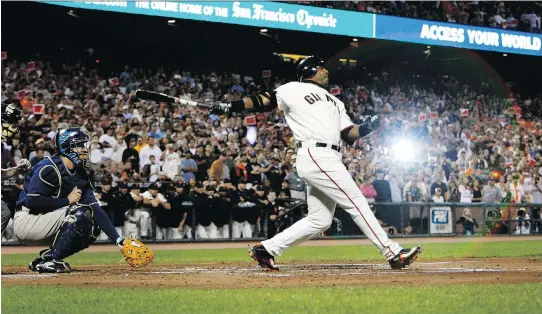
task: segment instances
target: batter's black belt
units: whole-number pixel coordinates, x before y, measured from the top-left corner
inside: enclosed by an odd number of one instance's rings
[[[325,143],[317,142],[313,145],[316,147],[323,147],[330,148],[338,152],[340,152],[340,146],[331,144],[332,145]],[[303,146],[303,142],[299,142],[296,144],[297,148],[308,147],[312,146],[311,144]]]

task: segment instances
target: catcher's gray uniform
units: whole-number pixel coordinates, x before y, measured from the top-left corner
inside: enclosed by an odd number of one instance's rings
[[[9,221],[11,216],[11,212],[9,209],[7,204],[2,200],[1,203],[1,236],[3,237],[4,234]]]

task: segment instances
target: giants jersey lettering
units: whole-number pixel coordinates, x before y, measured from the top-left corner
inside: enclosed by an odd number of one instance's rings
[[[323,88],[313,83],[297,82],[290,82],[276,89],[278,108],[284,112],[286,120],[293,134],[296,141],[314,141],[332,144],[339,145],[341,139],[340,132],[353,124],[346,113],[344,104],[338,99]]]

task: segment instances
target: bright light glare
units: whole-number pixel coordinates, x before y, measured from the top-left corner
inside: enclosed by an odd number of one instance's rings
[[[247,131],[247,135],[246,136],[247,140],[250,145],[254,145],[256,143],[257,137],[257,130],[255,126],[250,126]]]
[[[393,146],[392,150],[393,156],[396,160],[401,161],[413,161],[415,157],[415,151],[414,146],[411,142],[404,140],[402,140]]]

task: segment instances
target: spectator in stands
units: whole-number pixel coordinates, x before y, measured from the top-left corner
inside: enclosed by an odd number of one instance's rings
[[[434,192],[435,192],[431,199],[432,199],[433,202],[440,203],[444,203],[445,201],[444,197],[443,197],[441,188],[440,187],[436,187]]]
[[[122,162],[124,165],[124,169],[130,169],[134,171],[139,171],[140,167],[139,166],[140,163],[139,152],[135,149],[136,145],[136,140],[130,140],[129,143],[129,147],[124,150],[122,156]]]
[[[405,201],[410,202],[422,202],[423,200],[423,196],[421,191],[418,186],[418,182],[416,178],[414,176],[413,178],[410,182],[405,188],[405,195],[404,197]]]
[[[147,169],[145,167],[149,166],[148,167],[148,173],[146,176],[148,177],[148,181],[152,183],[155,183],[158,179],[160,172],[160,165],[158,165],[156,159],[157,159],[154,155],[150,155],[149,160],[150,160],[150,164],[145,166],[143,171],[145,173]]]
[[[289,165],[282,165],[282,169],[285,175],[284,180],[288,182],[288,187],[290,190],[290,194],[291,198],[295,199],[306,200],[305,191],[305,184],[303,180],[299,177],[295,171],[291,171]]]
[[[30,162],[38,153],[38,150],[42,150],[41,151],[43,157],[47,157],[51,155],[50,154],[45,148],[45,142],[43,138],[40,138],[35,141],[35,151],[30,152],[29,157]]]
[[[448,197],[449,197],[448,193],[448,189],[445,183],[443,182],[442,181],[442,175],[438,173],[437,174],[435,177],[435,182],[432,183],[430,188],[431,196],[435,195],[435,192],[437,188],[439,188],[444,199],[444,201],[448,201]]]
[[[116,140],[112,145],[113,153],[111,157],[111,159],[114,163],[119,164],[123,162],[122,157],[125,150],[127,149],[127,145],[122,135],[118,135],[116,136]]]
[[[192,160],[192,155],[190,151],[188,150],[189,151],[185,151],[184,156],[180,161],[180,166],[182,173],[184,182],[190,182],[190,180],[195,179],[198,172],[198,166],[197,162],[193,159]]]
[[[472,192],[472,198],[471,200],[473,203],[482,201],[482,193],[480,188],[480,184],[478,179],[474,179],[472,182],[471,188]]]
[[[209,169],[209,177],[214,179],[215,181],[219,182],[225,179],[229,179],[230,177],[230,172],[228,168],[224,163],[225,159],[226,161],[227,156],[225,152],[221,152],[218,158],[212,163],[210,168]]]
[[[30,160],[31,165],[33,166],[37,164],[38,162],[42,161],[45,157],[45,153],[43,149],[42,148],[38,148],[34,153],[35,153],[33,157]]]
[[[461,183],[458,188],[460,195],[460,202],[463,203],[471,203],[472,201],[473,195],[472,186],[468,177],[466,177],[466,176],[462,178]]]
[[[490,176],[488,184],[482,188],[482,202],[491,203],[499,203],[502,199],[503,198],[499,187],[495,185],[495,181],[496,181],[494,176]]]
[[[173,144],[167,144],[165,150],[161,153],[160,159],[162,162],[162,171],[170,180],[174,180],[180,175],[180,171],[181,159],[178,153],[173,150]],[[189,182],[190,178],[185,178],[185,182]]]
[[[141,148],[139,155],[140,161],[140,165],[141,169],[145,166],[150,164],[151,163],[150,156],[154,156],[158,161],[160,157],[162,153],[162,152],[159,147],[155,145],[155,138],[149,135],[148,139],[148,143],[145,147]]]
[[[456,224],[462,224],[463,230],[463,234],[466,235],[473,235],[475,234],[474,227],[478,228],[479,226],[475,218],[472,217],[472,214],[470,208],[464,208],[463,214],[457,222],[456,220]]]
[[[386,176],[386,180],[389,181],[391,194],[391,201],[394,202],[402,202],[403,200],[403,190],[404,184],[400,177],[395,174],[395,172],[389,172],[391,173]]]
[[[376,193],[375,200],[377,202],[391,202],[392,200],[392,195],[390,183],[384,178],[384,172],[381,170],[377,170],[376,173],[376,180],[373,181],[372,184],[374,188]]]
[[[366,175],[362,178],[361,179],[358,175],[357,180],[360,185],[360,189],[365,197],[369,203],[373,203],[375,202],[375,198],[377,195],[377,193],[372,183],[373,183],[374,178],[370,177]]]

